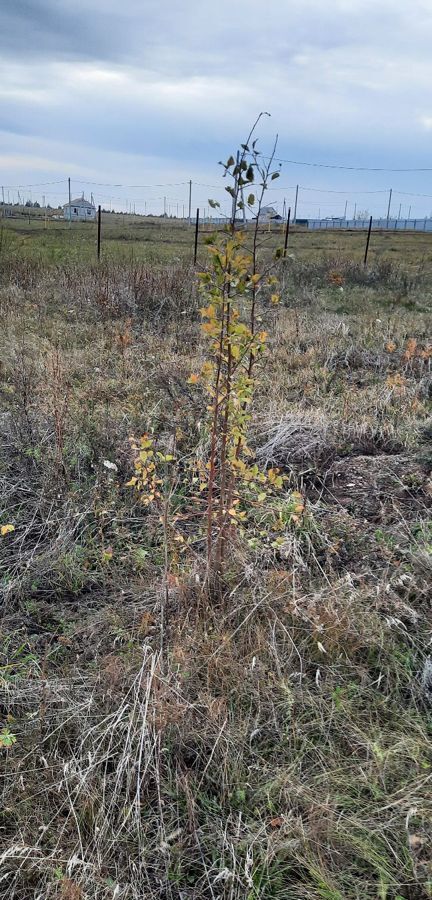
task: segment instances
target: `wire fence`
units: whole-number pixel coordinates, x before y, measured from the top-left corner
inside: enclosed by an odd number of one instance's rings
[[[205,215],[203,210],[194,209],[191,220],[173,215],[152,216],[135,213],[104,212],[92,206],[91,213],[70,218],[61,210],[44,207],[9,208],[0,220],[0,262],[8,257],[30,257],[56,262],[69,259],[84,262],[99,259],[126,261],[203,263],[205,259],[205,243],[210,233],[223,230],[228,222],[227,216]],[[279,215],[273,216],[267,212],[259,223],[260,248],[266,253],[280,249],[284,256],[289,254],[304,258],[319,254],[361,261],[365,264],[387,253],[405,265],[414,266],[420,262],[432,264],[432,220],[428,219],[324,219],[297,219],[295,223]],[[237,225],[251,235],[255,227],[255,220],[240,218]]]
[[[372,219],[372,229],[382,231],[413,231],[432,232],[432,218],[414,219],[405,219],[381,218],[379,219]],[[350,220],[346,219],[312,219],[304,220],[310,230],[365,230],[369,228],[369,220],[361,219]]]
[[[96,207],[100,204],[103,210],[126,214],[161,216],[189,221],[198,206],[203,219],[212,219],[211,198],[220,204],[219,216],[227,218],[230,214],[231,200],[226,192],[224,179],[214,183],[191,179],[177,182],[169,181],[150,184],[131,184],[100,182],[77,179],[58,179],[43,182],[0,186],[0,216],[24,214],[31,208],[53,210],[62,216],[69,200],[75,203],[84,197]],[[373,215],[374,227],[387,228],[387,219],[393,224],[398,221],[397,229],[421,230],[421,222],[432,221],[432,193],[406,189],[406,184],[401,181],[397,188],[381,187],[372,188],[371,175],[369,181],[354,188],[353,183],[344,187],[338,182],[332,187],[309,184],[290,184],[284,177],[268,184],[267,201],[281,218],[286,219],[289,207],[294,220],[308,220],[313,228],[331,228],[330,224],[314,224],[339,221],[334,227],[360,228]],[[247,211],[247,217],[251,218],[253,212]]]

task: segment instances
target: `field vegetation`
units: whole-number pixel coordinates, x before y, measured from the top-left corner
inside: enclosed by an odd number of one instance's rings
[[[254,243],[222,235],[200,247],[200,279],[191,265],[192,236],[187,227],[161,221],[124,224],[125,237],[106,221],[102,262],[94,261],[94,226],[8,222],[2,232],[0,259],[0,455],[1,725],[0,896],[13,900],[142,900],[259,900],[424,900],[432,895],[431,623],[432,525],[431,315],[432,279],[429,235],[378,235],[366,270],[361,261],[364,236],[294,232],[287,257],[272,261],[283,235],[259,233],[256,259],[238,260]],[[215,330],[227,321],[227,303],[251,333],[225,330],[219,358],[214,343]],[[215,518],[208,526],[212,425],[216,402],[218,415],[212,485]],[[211,380],[219,364],[231,394],[212,395]],[[231,293],[225,294],[226,268],[217,269],[232,240]],[[254,361],[246,382],[236,364],[251,353]]]
[[[193,261],[194,226],[180,219],[104,212],[102,216],[102,257],[105,261],[158,263],[189,262]],[[31,210],[30,218],[18,214],[13,218],[0,219],[2,257],[33,260],[49,265],[67,262],[86,263],[96,261],[97,226],[95,222],[73,222],[71,228],[67,221],[52,218],[59,210],[51,210],[46,222],[42,210]],[[299,259],[315,261],[317,256],[325,255],[358,262],[363,261],[366,241],[366,231],[308,231],[303,226],[291,226],[290,251]],[[428,271],[432,279],[431,238],[430,233],[373,231],[368,262],[377,263],[384,260],[403,264],[408,272]],[[285,224],[260,227],[260,251],[271,253],[284,242]],[[200,223],[199,262],[203,264],[208,260],[205,245],[206,235],[224,226]],[[248,234],[253,232],[253,222],[249,218]],[[217,208],[212,214],[218,218]]]

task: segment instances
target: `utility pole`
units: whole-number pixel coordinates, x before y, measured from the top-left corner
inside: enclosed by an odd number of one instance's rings
[[[71,227],[72,218],[71,199],[71,180],[69,176],[68,181],[68,187],[69,207],[69,227]]]
[[[163,199],[164,201],[164,218],[166,215],[166,197],[165,195]]]
[[[191,225],[191,220],[192,200],[192,180],[190,180],[189,183],[189,197],[188,218],[188,224]]]
[[[401,216],[401,212],[402,204],[400,204],[399,209],[398,216],[398,220],[400,220]]]
[[[355,202],[354,209],[354,222],[356,219],[357,205]]]
[[[408,214],[408,219],[410,219],[411,215],[411,208],[412,208],[410,204]]]
[[[285,221],[286,217],[286,200],[284,197],[283,204],[283,218]]]
[[[346,220],[347,216],[347,209],[348,201],[346,201],[345,204],[344,216],[344,220]]]
[[[387,213],[387,227],[389,222],[390,216],[391,207],[392,197],[392,193],[393,193],[392,189],[390,189],[389,196],[388,208]]]
[[[298,199],[299,191],[299,185],[297,185],[296,188],[295,203],[293,220],[293,224],[296,224],[297,216]]]
[[[5,216],[5,201],[4,192],[4,188],[2,185],[2,209],[3,219]]]

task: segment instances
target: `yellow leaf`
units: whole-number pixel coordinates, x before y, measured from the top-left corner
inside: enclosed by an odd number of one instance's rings
[[[8,524],[1,526],[0,531],[1,535],[4,536],[15,531],[15,526],[11,524]]]
[[[210,318],[214,318],[216,314],[215,308],[211,303],[208,307],[204,307],[200,309],[201,316],[203,317]]]
[[[261,275],[257,273],[256,273],[251,276],[251,280],[252,284],[256,285],[259,281],[261,277]]]
[[[192,373],[188,379],[188,383],[191,384],[196,384],[199,380],[199,375],[195,373]]]
[[[272,294],[270,299],[272,304],[278,304],[280,300],[280,295],[278,294]]]

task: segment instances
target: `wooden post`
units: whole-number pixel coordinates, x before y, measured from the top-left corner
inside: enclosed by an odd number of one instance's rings
[[[99,204],[98,208],[98,212],[97,235],[97,256],[98,260],[100,259],[101,245],[101,207]]]
[[[199,208],[197,208],[196,215],[195,235],[194,252],[194,266],[196,265],[197,259],[198,240],[199,226]]]
[[[367,261],[369,249],[370,240],[371,236],[372,224],[373,219],[371,215],[370,219],[368,233],[366,246],[364,260],[364,266],[368,265],[367,264]]]
[[[288,245],[290,228],[290,224],[291,208],[289,208],[288,211],[287,221],[286,226],[285,235],[284,252],[283,256],[286,257]]]
[[[393,191],[394,190],[390,189],[389,194],[389,199],[387,213],[387,228],[388,228],[391,210],[392,195]]]
[[[297,216],[298,197],[299,191],[299,185],[296,186],[295,204],[293,220],[293,224],[296,224]]]
[[[191,225],[191,215],[192,195],[192,180],[190,180],[189,183],[189,196],[188,217],[188,224]]]

